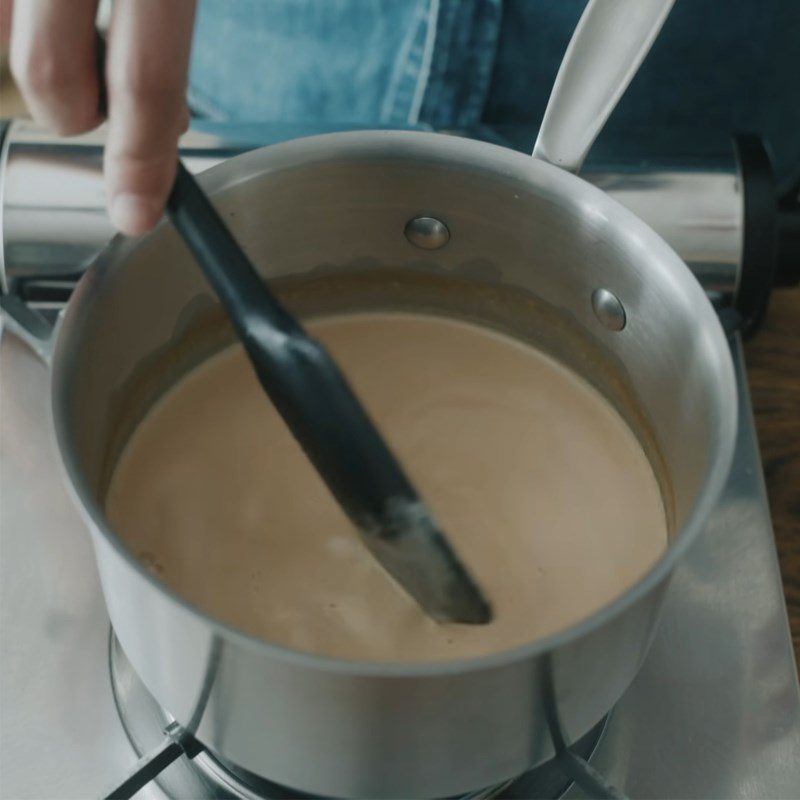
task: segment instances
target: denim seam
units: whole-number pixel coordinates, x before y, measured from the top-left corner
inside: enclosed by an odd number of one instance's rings
[[[380,116],[381,122],[385,124],[406,124],[409,118],[424,56],[424,44],[419,41],[422,33],[427,39],[428,0],[418,0],[409,30],[396,61],[385,99],[382,105]]]
[[[408,124],[418,124],[420,112],[430,78],[432,63],[437,41],[438,23],[440,8],[440,0],[430,0],[426,36],[422,63],[420,73],[408,117]]]
[[[456,4],[450,3],[445,3],[438,16],[438,24],[436,57],[432,64],[431,71],[420,111],[425,107],[439,110],[452,50],[452,45],[456,19],[458,9]],[[440,125],[435,113],[429,121],[435,126]]]
[[[495,20],[483,19],[479,26],[479,30],[472,47],[473,57],[477,62],[474,81],[460,112],[458,122],[462,125],[472,125],[480,120],[487,101],[489,86],[496,56],[499,41],[500,19]],[[491,4],[494,8],[494,14],[499,16],[501,9],[499,3],[492,0]],[[487,9],[487,15],[491,10]]]

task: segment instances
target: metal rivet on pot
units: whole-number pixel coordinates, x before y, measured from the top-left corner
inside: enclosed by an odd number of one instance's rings
[[[615,331],[620,331],[626,326],[626,313],[622,304],[615,294],[604,288],[598,288],[592,294],[592,307],[597,318],[606,328]]]
[[[450,233],[447,227],[441,220],[427,216],[420,216],[410,219],[405,227],[404,233],[409,242],[420,248],[431,250],[438,249],[447,244],[450,238]]]

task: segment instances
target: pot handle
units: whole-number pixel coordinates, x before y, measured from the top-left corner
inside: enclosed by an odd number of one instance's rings
[[[2,323],[2,329],[7,329],[23,340],[45,365],[49,366],[52,358],[54,339],[54,327],[40,314],[29,307],[21,300],[13,295],[0,293],[0,319]]]
[[[576,27],[558,71],[533,151],[533,157],[575,173],[579,170],[591,146],[648,52],[675,0],[590,0]]]

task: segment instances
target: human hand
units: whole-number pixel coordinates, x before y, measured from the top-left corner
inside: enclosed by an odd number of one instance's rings
[[[102,86],[106,86],[108,131],[104,156],[104,168],[110,217],[115,227],[130,236],[150,231],[160,219],[175,176],[178,138],[188,127],[189,114],[186,102],[187,76],[196,0],[115,0],[104,64],[99,65],[95,22],[98,0],[15,0],[2,0],[2,5],[11,10],[10,66],[34,120],[63,135],[73,135],[93,129],[103,121],[100,101]],[[104,70],[103,82],[97,68]]]

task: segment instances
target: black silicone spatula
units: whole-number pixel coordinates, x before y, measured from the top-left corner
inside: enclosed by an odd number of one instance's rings
[[[260,382],[288,426],[344,511],[360,531],[367,547],[387,571],[435,620],[465,623],[485,623],[491,620],[490,606],[444,536],[328,352],[310,336],[271,292],[189,171],[179,161],[176,179],[167,207],[169,217],[186,242],[226,310],[248,354]]]

